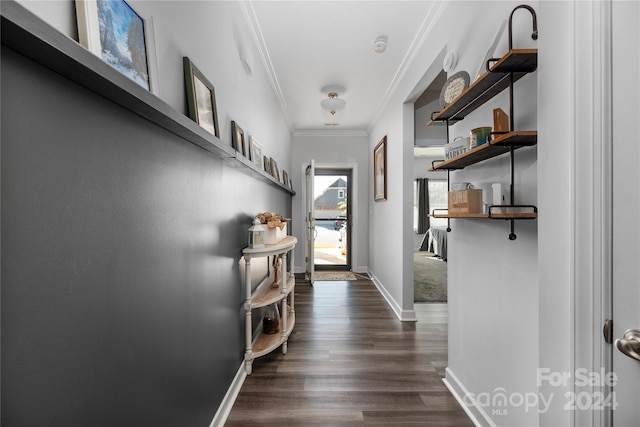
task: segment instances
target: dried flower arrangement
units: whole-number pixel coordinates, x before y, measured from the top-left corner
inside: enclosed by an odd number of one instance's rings
[[[261,224],[267,224],[269,228],[273,228],[278,227],[282,230],[285,226],[287,222],[291,220],[290,218],[286,218],[280,214],[269,212],[264,212],[255,216],[260,219]]]

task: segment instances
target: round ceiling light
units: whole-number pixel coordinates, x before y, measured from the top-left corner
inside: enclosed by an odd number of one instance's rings
[[[343,109],[346,103],[345,101],[339,98],[337,92],[332,92],[328,94],[328,98],[323,99],[321,102],[321,106],[323,109],[331,114],[331,116],[335,116],[339,111]]]

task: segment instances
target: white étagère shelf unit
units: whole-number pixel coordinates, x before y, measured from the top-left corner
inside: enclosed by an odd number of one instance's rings
[[[281,345],[283,354],[287,352],[288,339],[295,325],[294,293],[295,281],[293,272],[287,270],[287,254],[291,252],[291,260],[290,265],[294,266],[293,251],[297,242],[296,238],[292,236],[287,236],[280,242],[260,248],[246,248],[242,250],[245,262],[245,276],[246,298],[244,307],[246,315],[246,334],[245,367],[247,375],[251,375],[253,360],[271,352]],[[252,322],[252,310],[264,307],[279,302],[280,320],[280,331],[275,334],[264,334],[259,327],[257,335],[254,340]],[[282,256],[278,282],[274,284],[273,275],[268,275],[253,291],[251,281],[251,258],[275,256]]]

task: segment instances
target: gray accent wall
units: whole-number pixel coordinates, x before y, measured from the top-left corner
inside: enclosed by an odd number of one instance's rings
[[[2,349],[2,425],[95,426],[208,426],[242,362],[244,327],[243,294],[238,264],[252,215],[269,209],[291,216],[291,195],[241,172],[196,146],[3,46],[2,50],[1,185],[2,221],[1,225],[2,271],[1,317]]]

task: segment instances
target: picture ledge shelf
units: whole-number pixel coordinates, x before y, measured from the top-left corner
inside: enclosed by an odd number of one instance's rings
[[[0,2],[1,25],[1,44],[6,46],[109,100],[165,129],[186,141],[195,145],[246,174],[275,186],[292,195],[296,193],[264,171],[260,170],[251,162],[233,148],[205,130],[184,114],[180,113],[153,94],[123,75],[72,39],[63,34],[13,0],[4,0]]]

